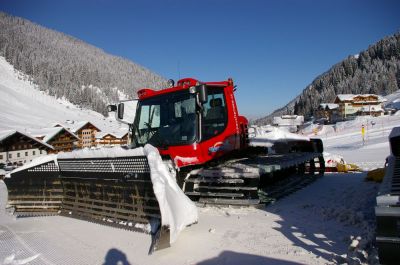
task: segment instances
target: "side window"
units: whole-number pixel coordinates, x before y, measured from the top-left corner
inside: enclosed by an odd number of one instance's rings
[[[139,129],[148,129],[150,125],[151,128],[156,128],[160,127],[160,105],[148,105],[142,107],[140,115],[142,116],[140,118]]]
[[[202,106],[204,106],[203,119],[203,123],[202,140],[206,140],[211,138],[216,135],[222,133],[226,126],[227,122],[227,117],[226,104],[223,92],[223,89],[215,88],[208,88],[208,98],[207,102]]]
[[[190,98],[182,101],[178,101],[174,103],[175,117],[173,118],[181,118],[184,113],[185,114],[195,114],[196,109],[195,108],[195,100],[194,98]],[[184,112],[182,115],[182,111],[184,111]]]

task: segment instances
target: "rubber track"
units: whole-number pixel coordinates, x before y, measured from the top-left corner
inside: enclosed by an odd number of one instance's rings
[[[316,180],[319,176],[323,175],[324,167],[319,165],[321,157],[321,153],[291,153],[293,154],[275,155],[253,158],[245,158],[238,160],[229,161],[216,167],[196,170],[192,171],[185,180],[184,191],[191,199],[196,201],[198,206],[215,205],[238,206],[248,206],[259,207],[263,204],[272,202],[296,191]],[[313,172],[318,171],[318,175]],[[306,169],[309,173],[305,173]]]

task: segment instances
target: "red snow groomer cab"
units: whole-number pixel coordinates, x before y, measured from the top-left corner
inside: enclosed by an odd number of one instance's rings
[[[187,78],[178,81],[176,86],[157,91],[150,89],[142,89],[138,91],[139,100],[134,122],[131,126],[132,143],[136,146],[142,146],[148,143],[158,148],[161,155],[170,157],[176,167],[181,168],[187,166],[199,165],[216,159],[234,150],[244,149],[248,144],[247,133],[248,120],[244,117],[239,115],[234,95],[235,88],[232,79],[220,82],[201,82],[191,78]],[[122,114],[121,109],[118,114]]]

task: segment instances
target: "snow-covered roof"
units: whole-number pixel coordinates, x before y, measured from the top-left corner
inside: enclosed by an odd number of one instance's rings
[[[99,128],[92,123],[88,121],[79,121],[81,122],[77,122],[73,124],[71,124],[70,129],[75,133],[76,133],[81,129],[88,124],[90,124],[94,126],[98,131],[102,131]]]
[[[45,142],[46,141],[39,140],[33,136],[26,133],[21,132],[16,130],[7,130],[5,131],[1,131],[0,134],[0,143],[1,143],[7,139],[15,134],[19,134],[32,140],[50,149],[55,149],[50,145]]]
[[[0,141],[2,141],[2,140],[7,138],[17,132],[16,130],[4,130],[6,131],[1,131],[0,134]]]
[[[321,103],[320,106],[321,108],[325,109],[327,108],[331,110],[336,109],[340,106],[338,104],[330,103]]]
[[[69,130],[64,127],[51,127],[51,128],[31,129],[30,128],[30,133],[34,136],[36,137],[43,138],[43,141],[47,143],[48,142],[53,139],[56,135],[60,133],[64,130],[66,131],[78,140],[79,139],[78,136],[77,136]]]
[[[112,132],[100,131],[102,132],[97,132],[95,137],[97,138],[95,139],[101,139],[105,137],[106,135],[110,135],[120,139],[124,137],[128,132],[127,131],[119,132]]]
[[[386,101],[385,100],[382,96],[374,94],[338,94],[337,97],[340,101],[351,101],[355,99],[353,98],[360,97],[377,97],[377,101],[382,102]],[[368,102],[370,101],[366,101],[364,102]]]
[[[63,127],[68,128],[68,126],[67,126],[62,123],[53,123],[52,122],[51,127]]]

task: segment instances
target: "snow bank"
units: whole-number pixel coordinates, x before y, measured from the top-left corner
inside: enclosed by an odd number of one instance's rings
[[[250,139],[250,145],[252,146],[256,146],[271,147],[276,142],[296,140],[299,140],[310,141],[310,139],[311,138],[300,135],[292,133],[289,132],[277,127],[268,126],[266,127],[255,128],[255,136],[251,138]]]
[[[151,174],[151,178],[153,185],[153,189],[159,204],[162,218],[162,226],[169,226],[170,230],[170,243],[175,242],[179,234],[185,227],[198,221],[198,213],[195,205],[183,192],[179,187],[175,180],[162,160],[157,149],[148,144],[144,148],[144,152],[147,157],[149,163]]]

